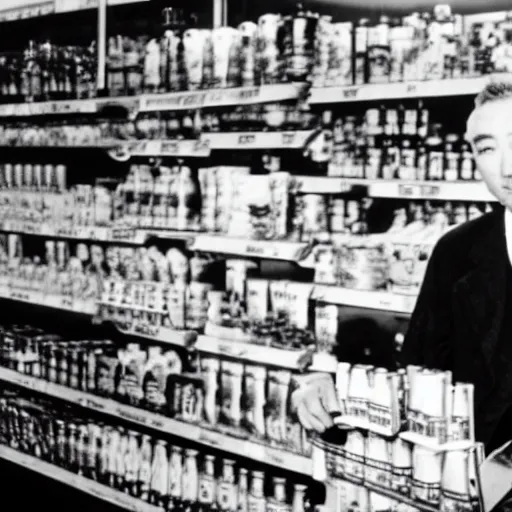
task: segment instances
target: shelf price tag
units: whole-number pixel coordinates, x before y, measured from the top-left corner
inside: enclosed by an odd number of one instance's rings
[[[418,85],[415,83],[408,83],[406,86],[406,95],[414,95],[417,93],[418,89]]]
[[[134,240],[136,236],[136,228],[127,227],[125,228],[113,228],[111,232],[112,240],[115,241]]]
[[[348,87],[343,89],[343,95],[344,99],[349,100],[353,100],[357,98],[359,94],[360,88],[358,87]]]
[[[267,452],[266,447],[262,445],[254,442],[244,442],[244,448],[243,452],[246,457],[257,461],[266,462],[267,458]]]
[[[59,13],[62,12],[69,12],[81,10],[85,9],[96,8],[98,7],[98,0],[55,0],[55,12]]]
[[[140,414],[135,412],[127,411],[124,407],[118,406],[115,410],[115,415],[126,420],[137,423],[143,425],[148,425],[148,416],[142,412]]]
[[[63,296],[62,298],[61,296],[60,307],[61,307],[65,309],[74,310],[74,306],[75,306],[73,298]]]
[[[92,398],[88,397],[84,397],[80,399],[79,400],[79,404],[84,407],[90,409],[97,411],[103,411],[107,410],[105,404]]]
[[[222,445],[221,441],[218,436],[211,432],[206,429],[201,428],[199,434],[199,442],[208,446],[215,447],[221,447]]]
[[[156,417],[151,417],[149,423],[150,427],[160,430],[164,430],[165,425],[163,419],[161,419],[155,416]]]
[[[219,341],[217,345],[218,354],[231,357],[242,358],[248,355],[248,350],[237,344]]]
[[[149,336],[153,338],[158,338],[160,333],[160,328],[157,326],[152,326],[148,324],[136,324],[133,329],[134,332],[145,336]]]
[[[398,184],[398,196],[406,198],[421,198],[434,199],[440,195],[441,191],[441,185],[435,185],[423,184],[419,185],[413,184]]]

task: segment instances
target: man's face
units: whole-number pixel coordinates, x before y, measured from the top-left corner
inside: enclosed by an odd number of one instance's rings
[[[466,137],[472,145],[476,166],[489,190],[505,207],[512,211],[512,99],[505,99],[491,102],[477,108],[473,111],[468,120]]]

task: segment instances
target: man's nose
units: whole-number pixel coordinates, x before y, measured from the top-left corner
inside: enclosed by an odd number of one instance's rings
[[[508,148],[503,152],[502,156],[501,169],[501,173],[503,177],[511,178],[512,176],[512,148]]]

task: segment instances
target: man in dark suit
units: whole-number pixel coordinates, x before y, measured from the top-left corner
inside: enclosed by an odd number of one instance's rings
[[[512,438],[512,85],[512,81],[491,82],[477,97],[474,109],[467,122],[467,138],[471,143],[477,167],[488,188],[501,205],[493,212],[453,229],[440,239],[431,256],[420,293],[409,326],[401,354],[401,366],[412,364],[452,371],[454,381],[474,383],[475,389],[475,420],[476,438],[485,444],[487,453]],[[333,413],[339,412],[332,377],[324,374],[313,374],[305,377],[293,398],[299,418],[305,428],[322,432],[332,426]]]

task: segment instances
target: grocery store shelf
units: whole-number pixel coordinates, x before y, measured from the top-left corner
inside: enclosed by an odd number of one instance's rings
[[[34,18],[56,13],[69,13],[98,7],[98,0],[44,0],[37,2],[25,2],[21,0],[17,4],[28,4],[9,8],[3,8],[0,5],[0,22],[11,21],[15,21],[25,19]],[[149,1],[151,0],[107,0],[108,6],[114,6],[135,3],[140,3]]]
[[[262,132],[206,133],[200,139],[212,149],[246,150],[269,149],[279,148],[280,149],[302,149],[310,137],[316,132],[311,130],[306,130],[302,131]]]
[[[309,104],[323,104],[340,103],[361,101],[382,100],[409,98],[440,97],[471,95],[477,94],[491,79],[492,75],[478,77],[440,80],[405,82],[382,84],[370,84],[350,86],[316,88],[312,89],[309,100]]]
[[[44,1],[40,1],[36,3],[32,2],[27,5],[22,5],[8,8],[0,7],[0,22],[13,21],[43,16],[54,13],[55,11],[55,0],[48,0]],[[17,2],[22,4],[24,2]]]
[[[368,196],[375,198],[398,198],[415,200],[422,199],[448,201],[459,201],[492,202],[496,201],[483,182],[476,181],[472,182],[467,181],[449,182],[427,182],[375,180],[369,183]]]
[[[220,89],[211,89],[141,96],[140,104],[140,111],[145,112],[171,110],[187,110],[197,108],[206,108],[236,106],[285,101],[298,99],[306,91],[307,83],[285,83],[279,84]]]
[[[310,250],[310,247],[305,243],[281,241],[271,241],[253,240],[223,236],[203,234],[199,234],[191,245],[190,250],[200,252],[220,254],[228,254],[259,259],[270,259],[297,262],[305,258]]]
[[[55,13],[70,12],[74,12],[87,9],[98,8],[99,0],[55,0]],[[107,0],[107,6],[113,6],[137,3],[147,2],[151,0]]]
[[[200,352],[226,357],[234,358],[238,360],[269,366],[284,368],[292,370],[303,370],[303,358],[308,357],[308,350],[289,350],[266,346],[247,342],[216,338],[211,336],[199,336],[193,347]],[[336,359],[326,354],[311,354],[311,364],[308,368],[316,371],[335,372],[337,364]]]
[[[128,152],[132,156],[139,156],[188,157],[197,157],[201,158],[208,157],[211,152],[209,147],[208,140],[199,139],[193,140],[141,140],[137,141],[121,142],[120,146],[123,150]]]
[[[197,236],[199,232],[187,231],[179,231],[160,229],[152,229],[125,227],[81,226],[62,226],[47,224],[42,224],[33,222],[13,221],[8,220],[0,223],[0,231],[16,233],[28,235],[90,241],[109,242],[134,245],[144,245],[150,237],[154,237],[166,240],[179,240],[189,242]]]
[[[0,222],[0,231],[4,231],[29,235],[82,240],[108,242],[128,243],[135,245],[143,245],[147,238],[147,233],[143,230],[137,230],[133,228],[113,228],[98,226],[63,226],[53,225],[46,223],[41,223],[17,221],[8,221]]]
[[[49,115],[78,114],[95,114],[108,107],[122,107],[132,112],[149,112],[187,110],[197,108],[207,108],[246,105],[294,100],[300,97],[308,86],[303,83],[287,83],[261,86],[204,90],[126,97],[103,98],[11,104],[0,105],[0,117],[15,117]]]
[[[38,291],[22,290],[8,287],[4,285],[0,285],[0,299],[6,299],[25,303],[35,305],[47,307],[54,309],[92,316],[96,314],[96,303],[93,301],[87,301],[80,299],[56,295],[48,295]]]
[[[137,325],[130,329],[125,329],[117,325],[117,329],[123,334],[128,336],[132,336],[164,344],[181,347],[189,347],[194,344],[197,338],[197,333],[194,331],[181,331],[159,326]]]
[[[189,440],[212,448],[243,457],[265,464],[310,476],[312,472],[312,462],[310,458],[244,439],[226,435],[194,424],[186,423],[140,409],[118,403],[112,400],[96,396],[12,371],[4,368],[0,368],[0,380],[40,393],[72,403],[78,404],[83,407],[145,427],[153,429],[160,432]]]
[[[414,432],[406,431],[400,433],[399,436],[403,440],[415,445],[423,447],[433,451],[440,452],[462,450],[468,450],[475,444],[473,441],[467,440],[450,441],[443,444],[440,444],[438,440],[434,438],[418,434]]]
[[[4,445],[0,445],[0,458],[47,477],[99,499],[104,502],[110,503],[124,510],[134,512],[158,512],[162,510],[143,501],[84,477],[70,472],[55,465],[48,463],[37,458],[18,451]]]
[[[402,295],[381,291],[364,291],[348,289],[336,286],[322,285],[315,285],[311,299],[333,304],[380,310],[404,314],[411,314],[414,308],[417,297],[416,295]]]

